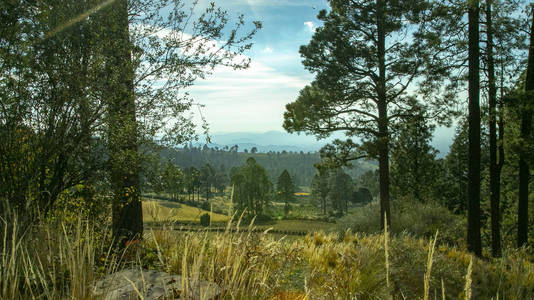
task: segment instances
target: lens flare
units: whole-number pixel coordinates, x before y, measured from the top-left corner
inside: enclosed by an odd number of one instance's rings
[[[85,12],[62,24],[46,34],[44,38],[46,39],[56,35],[57,34],[70,27],[77,23],[85,20],[86,18],[95,13],[115,2],[117,0],[107,0],[93,8],[88,10]]]

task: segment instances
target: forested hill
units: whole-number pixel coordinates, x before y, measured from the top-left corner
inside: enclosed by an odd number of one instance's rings
[[[161,150],[160,154],[163,160],[168,160],[181,168],[192,167],[199,168],[207,164],[217,169],[224,169],[226,174],[233,167],[243,166],[247,158],[252,157],[261,165],[266,169],[270,176],[272,182],[276,182],[276,178],[282,173],[284,169],[287,169],[296,185],[299,186],[310,186],[312,179],[316,172],[314,164],[319,162],[320,158],[318,152],[288,152],[284,151],[280,152],[254,153],[256,151],[248,152],[238,152],[237,147],[228,149],[222,149],[203,147],[186,147],[173,149],[167,148]],[[353,163],[353,168],[347,168],[346,172],[354,178],[356,178],[367,171],[376,168],[375,162],[370,161],[361,160]]]

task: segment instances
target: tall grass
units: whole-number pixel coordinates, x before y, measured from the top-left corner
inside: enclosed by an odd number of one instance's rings
[[[95,281],[121,268],[152,269],[182,276],[183,292],[179,295],[170,293],[169,297],[207,299],[210,288],[216,285],[221,299],[287,299],[288,295],[295,299],[399,299],[429,299],[433,298],[489,299],[498,295],[504,299],[530,299],[534,297],[534,269],[524,250],[505,253],[502,259],[494,261],[481,261],[458,249],[439,244],[437,234],[431,241],[402,234],[389,236],[389,227],[385,233],[365,235],[348,231],[341,236],[334,233],[326,234],[318,232],[302,238],[277,238],[267,232],[255,234],[253,225],[241,226],[240,222],[228,224],[225,232],[181,232],[163,229],[146,232],[143,241],[134,244],[123,253],[114,255],[105,237],[89,223],[80,221],[73,225],[53,224],[22,228],[15,218],[11,223],[3,220],[1,224],[0,279],[0,299],[94,299],[93,288]]]
[[[252,224],[240,230],[231,233],[231,223],[228,223],[226,230],[220,233],[207,232],[199,233],[181,233],[165,230],[152,230],[146,237],[145,243],[147,247],[157,249],[160,264],[166,271],[177,274],[181,274],[184,281],[182,286],[189,286],[185,291],[185,298],[191,290],[198,290],[201,281],[215,282],[219,287],[221,297],[230,297],[230,299],[247,299],[251,297],[262,297],[274,293],[281,284],[274,275],[283,268],[284,260],[292,251],[292,245],[282,243],[266,233],[260,234],[254,233]],[[236,227],[240,227],[239,222]]]
[[[9,223],[6,219],[1,221],[2,235],[2,246],[0,264],[0,299],[29,299],[36,298],[57,299],[66,297],[74,299],[86,299],[91,297],[92,288],[91,284],[97,276],[97,256],[102,247],[101,241],[97,240],[97,236],[91,226],[80,221],[72,229],[63,224],[58,227],[46,226],[34,226],[23,230],[15,217]],[[104,262],[112,260],[104,257]]]

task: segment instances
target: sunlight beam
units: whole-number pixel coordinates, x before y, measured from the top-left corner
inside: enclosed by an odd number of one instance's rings
[[[107,0],[102,3],[91,9],[90,9],[83,13],[64,23],[54,29],[46,34],[45,35],[44,39],[47,39],[61,32],[77,23],[83,21],[88,17],[113,3],[113,2],[117,0]]]

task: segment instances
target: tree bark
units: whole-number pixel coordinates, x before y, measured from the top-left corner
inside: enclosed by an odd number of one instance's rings
[[[469,84],[468,91],[469,96],[468,113],[468,122],[469,126],[468,135],[469,136],[468,163],[468,221],[467,240],[468,250],[478,256],[482,255],[480,228],[480,156],[481,152],[480,145],[480,112],[479,99],[480,95],[479,78],[479,61],[480,57],[479,48],[479,7],[478,0],[469,0],[468,15],[469,26],[468,57],[469,64],[468,79]]]
[[[487,47],[486,51],[487,55],[488,76],[489,124],[489,150],[490,154],[489,171],[490,198],[491,216],[492,251],[494,257],[501,257],[500,216],[500,176],[497,163],[497,139],[496,116],[496,102],[497,94],[494,63],[493,52],[493,35],[492,12],[492,0],[486,0],[486,15]]]
[[[114,240],[119,247],[123,247],[126,241],[142,238],[143,227],[139,177],[139,159],[137,147],[137,139],[138,135],[136,123],[136,111],[133,82],[134,78],[134,72],[131,60],[131,46],[129,35],[128,9],[126,0],[119,0],[110,5],[108,17],[109,23],[107,27],[109,48],[107,47],[106,52],[109,80],[108,92],[110,129],[109,133],[110,153],[110,166],[111,182],[114,192],[112,207],[112,232]]]
[[[377,86],[378,102],[377,100],[378,116],[378,133],[377,141],[379,161],[379,172],[381,221],[381,226],[384,227],[385,222],[390,226],[391,222],[389,196],[389,146],[387,102],[386,87],[385,40],[385,0],[377,0],[377,32],[379,72],[379,76]]]
[[[526,151],[522,149],[519,160],[519,192],[518,215],[518,246],[521,247],[526,245],[528,241],[528,204],[529,184],[530,174]],[[532,120],[532,108],[534,100],[533,94],[534,90],[534,16],[533,14],[530,36],[530,43],[525,88],[526,95],[524,100],[521,124],[521,139],[526,142],[530,139]]]

